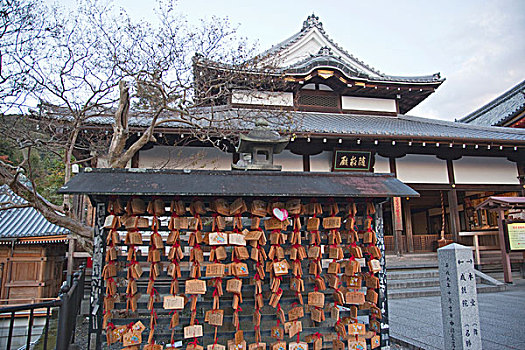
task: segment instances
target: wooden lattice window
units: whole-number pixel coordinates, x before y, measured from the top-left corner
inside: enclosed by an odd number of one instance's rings
[[[315,106],[333,108],[338,108],[339,106],[338,96],[334,95],[306,94],[302,94],[299,96],[298,103],[299,105],[308,106]]]

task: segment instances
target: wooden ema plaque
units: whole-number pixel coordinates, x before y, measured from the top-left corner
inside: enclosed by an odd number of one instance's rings
[[[185,283],[185,293],[188,294],[205,294],[206,292],[206,282],[203,280],[195,279],[191,279],[193,280],[187,280]]]
[[[273,269],[276,276],[282,276],[288,274],[288,268],[289,268],[288,264],[286,260],[281,260],[283,261],[280,261],[273,263]]]
[[[246,243],[245,236],[241,234],[235,233],[230,233],[228,236],[228,243],[231,245],[246,246]]]
[[[206,277],[223,277],[225,273],[225,268],[224,264],[213,263],[211,264],[206,265]]]
[[[353,337],[348,339],[348,349],[351,350],[360,350],[367,349],[366,340],[364,337]]]
[[[227,245],[228,243],[228,234],[224,232],[211,232],[208,237],[209,241],[209,245]]]
[[[242,280],[238,279],[229,279],[228,281],[227,279],[226,290],[228,292],[237,294],[241,293],[242,287]]]
[[[380,328],[381,310],[377,308],[379,279],[368,272],[379,271],[377,265],[382,254],[380,249],[363,241],[363,233],[370,222],[365,220],[364,201],[358,200],[351,226],[355,233],[339,232],[344,219],[348,223],[349,203],[338,201],[340,211],[325,199],[311,205],[296,200],[288,206],[286,198],[276,205],[261,201],[256,206],[257,218],[252,217],[253,200],[245,198],[247,209],[234,218],[229,213],[229,199],[218,201],[213,210],[209,199],[202,199],[201,214],[187,211],[192,199],[183,198],[176,212],[172,209],[152,220],[152,214],[140,214],[156,227],[141,230],[143,238],[137,234],[133,241],[142,241],[130,255],[127,265],[133,270],[131,261],[140,261],[142,268],[148,271],[129,271],[141,280],[129,281],[129,293],[137,302],[152,268],[159,267],[161,277],[171,270],[170,296],[154,274],[145,296],[137,307],[145,309],[148,295],[155,287],[161,294],[165,311],[155,309],[163,325],[179,329],[191,343],[194,336],[205,335],[199,342],[207,350],[264,350],[268,348],[284,350],[314,350],[313,339],[306,336],[326,327],[332,329],[316,342],[315,348],[334,346],[336,350],[343,350],[348,346],[338,339],[351,340],[350,347],[360,348],[365,340],[368,348],[374,347],[373,332]],[[255,304],[262,309],[268,304],[271,295],[266,293],[269,286],[280,298],[281,308],[269,327],[254,310],[254,317],[242,318],[243,339],[233,340],[226,346],[226,339],[219,344],[210,344],[215,328],[230,324],[234,316],[229,305],[234,297],[239,306],[244,296],[254,292],[252,288],[242,288],[243,283],[252,285],[255,281]],[[122,275],[128,271],[125,260],[131,246],[124,243],[125,228],[120,226],[120,217],[112,216],[106,222],[108,236],[114,231],[122,236],[122,242],[108,240],[106,266],[111,261],[120,260],[105,271],[114,281],[104,281],[111,294],[120,293],[115,299],[105,301],[104,310],[110,309],[112,315],[116,315],[125,300],[129,306],[130,297],[122,298],[125,286],[121,285]],[[191,328],[188,313],[168,311],[189,309],[188,300],[197,302],[205,309]],[[364,333],[354,328],[358,313],[370,309],[370,317],[358,317],[368,331]],[[168,332],[155,331],[150,350],[158,343],[165,343]],[[290,217],[281,222],[272,212],[275,207],[289,210]],[[110,330],[108,339],[117,347],[121,344],[125,328],[120,335]],[[278,318],[280,322],[272,341],[267,331]],[[146,326],[150,323],[149,313],[138,311],[139,317]],[[201,350],[202,346],[189,344],[186,350]],[[317,275],[322,275],[323,282],[312,283]],[[154,307],[158,307],[157,299],[150,298]],[[212,218],[219,206],[222,213]],[[310,265],[316,265],[314,273],[309,272]],[[216,287],[220,295],[211,296]],[[128,225],[136,225],[134,219],[128,221]],[[183,293],[194,296],[187,300]],[[268,285],[273,279],[281,282]],[[164,243],[166,250],[151,248],[159,248]],[[156,228],[159,235],[150,233]],[[150,240],[157,239],[152,247]],[[295,341],[299,334],[301,342]],[[193,230],[188,230],[190,221]],[[255,330],[255,325],[264,327]],[[335,302],[339,308],[332,308]],[[147,265],[144,254],[148,255]],[[285,276],[282,280],[274,277]],[[108,316],[106,324],[112,320]]]
[[[226,347],[224,345],[216,344],[210,344],[208,345],[207,346],[207,350],[226,350]]]
[[[364,293],[360,292],[347,292],[345,296],[345,303],[348,304],[361,305],[365,303],[365,297]]]
[[[381,270],[381,266],[379,260],[373,259],[368,262],[368,264],[370,271],[374,273],[382,271]]]
[[[365,335],[366,331],[366,327],[364,324],[358,323],[353,323],[348,325],[348,334],[351,335]]]
[[[169,296],[164,296],[163,303],[163,308],[166,309],[182,310],[184,307],[185,302],[184,297],[180,296],[171,296],[167,295]]]
[[[291,350],[308,350],[308,343],[302,342],[291,342],[290,344],[289,342],[288,349]]]
[[[323,228],[328,230],[331,229],[336,229],[340,228],[341,224],[341,217],[333,216],[335,217],[327,217],[323,218]]]
[[[248,350],[266,350],[267,348],[267,347],[266,343],[253,343],[248,345]]]
[[[218,309],[214,309],[216,310],[210,310],[206,311],[205,320],[207,322],[211,325],[214,326],[222,326],[223,324],[224,310]]]
[[[246,341],[243,340],[241,343],[235,343],[235,340],[231,339],[233,340],[229,340],[227,344],[228,344],[228,350],[246,350]]]
[[[202,325],[195,325],[191,326],[188,326],[184,327],[184,337],[185,339],[198,337],[202,337],[203,335],[203,329]]]
[[[325,303],[325,297],[323,293],[317,292],[312,292],[308,293],[308,305],[315,306],[313,307],[323,308]]]

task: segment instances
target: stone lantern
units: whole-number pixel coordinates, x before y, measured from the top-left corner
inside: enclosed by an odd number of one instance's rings
[[[282,166],[273,164],[273,155],[282,152],[289,142],[289,137],[281,137],[279,133],[268,128],[269,124],[265,119],[258,119],[256,122],[256,127],[247,134],[241,134],[239,143],[237,150],[241,155],[240,160],[235,164],[232,163],[232,169],[239,170],[271,170],[278,171],[282,169]]]

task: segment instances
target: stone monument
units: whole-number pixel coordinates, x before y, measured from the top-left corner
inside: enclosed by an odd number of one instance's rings
[[[476,287],[476,278],[473,265],[473,257],[471,248],[453,243],[442,248],[438,249],[439,271],[440,278],[441,298],[444,344],[444,349],[482,349]]]

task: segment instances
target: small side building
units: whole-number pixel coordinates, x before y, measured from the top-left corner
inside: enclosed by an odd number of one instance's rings
[[[57,296],[62,282],[66,255],[69,231],[63,227],[57,226],[49,222],[37,211],[31,207],[24,207],[25,200],[13,193],[6,185],[0,187],[0,206],[16,205],[21,207],[0,210],[0,305],[11,304],[19,304],[37,302],[47,298],[53,298]]]

